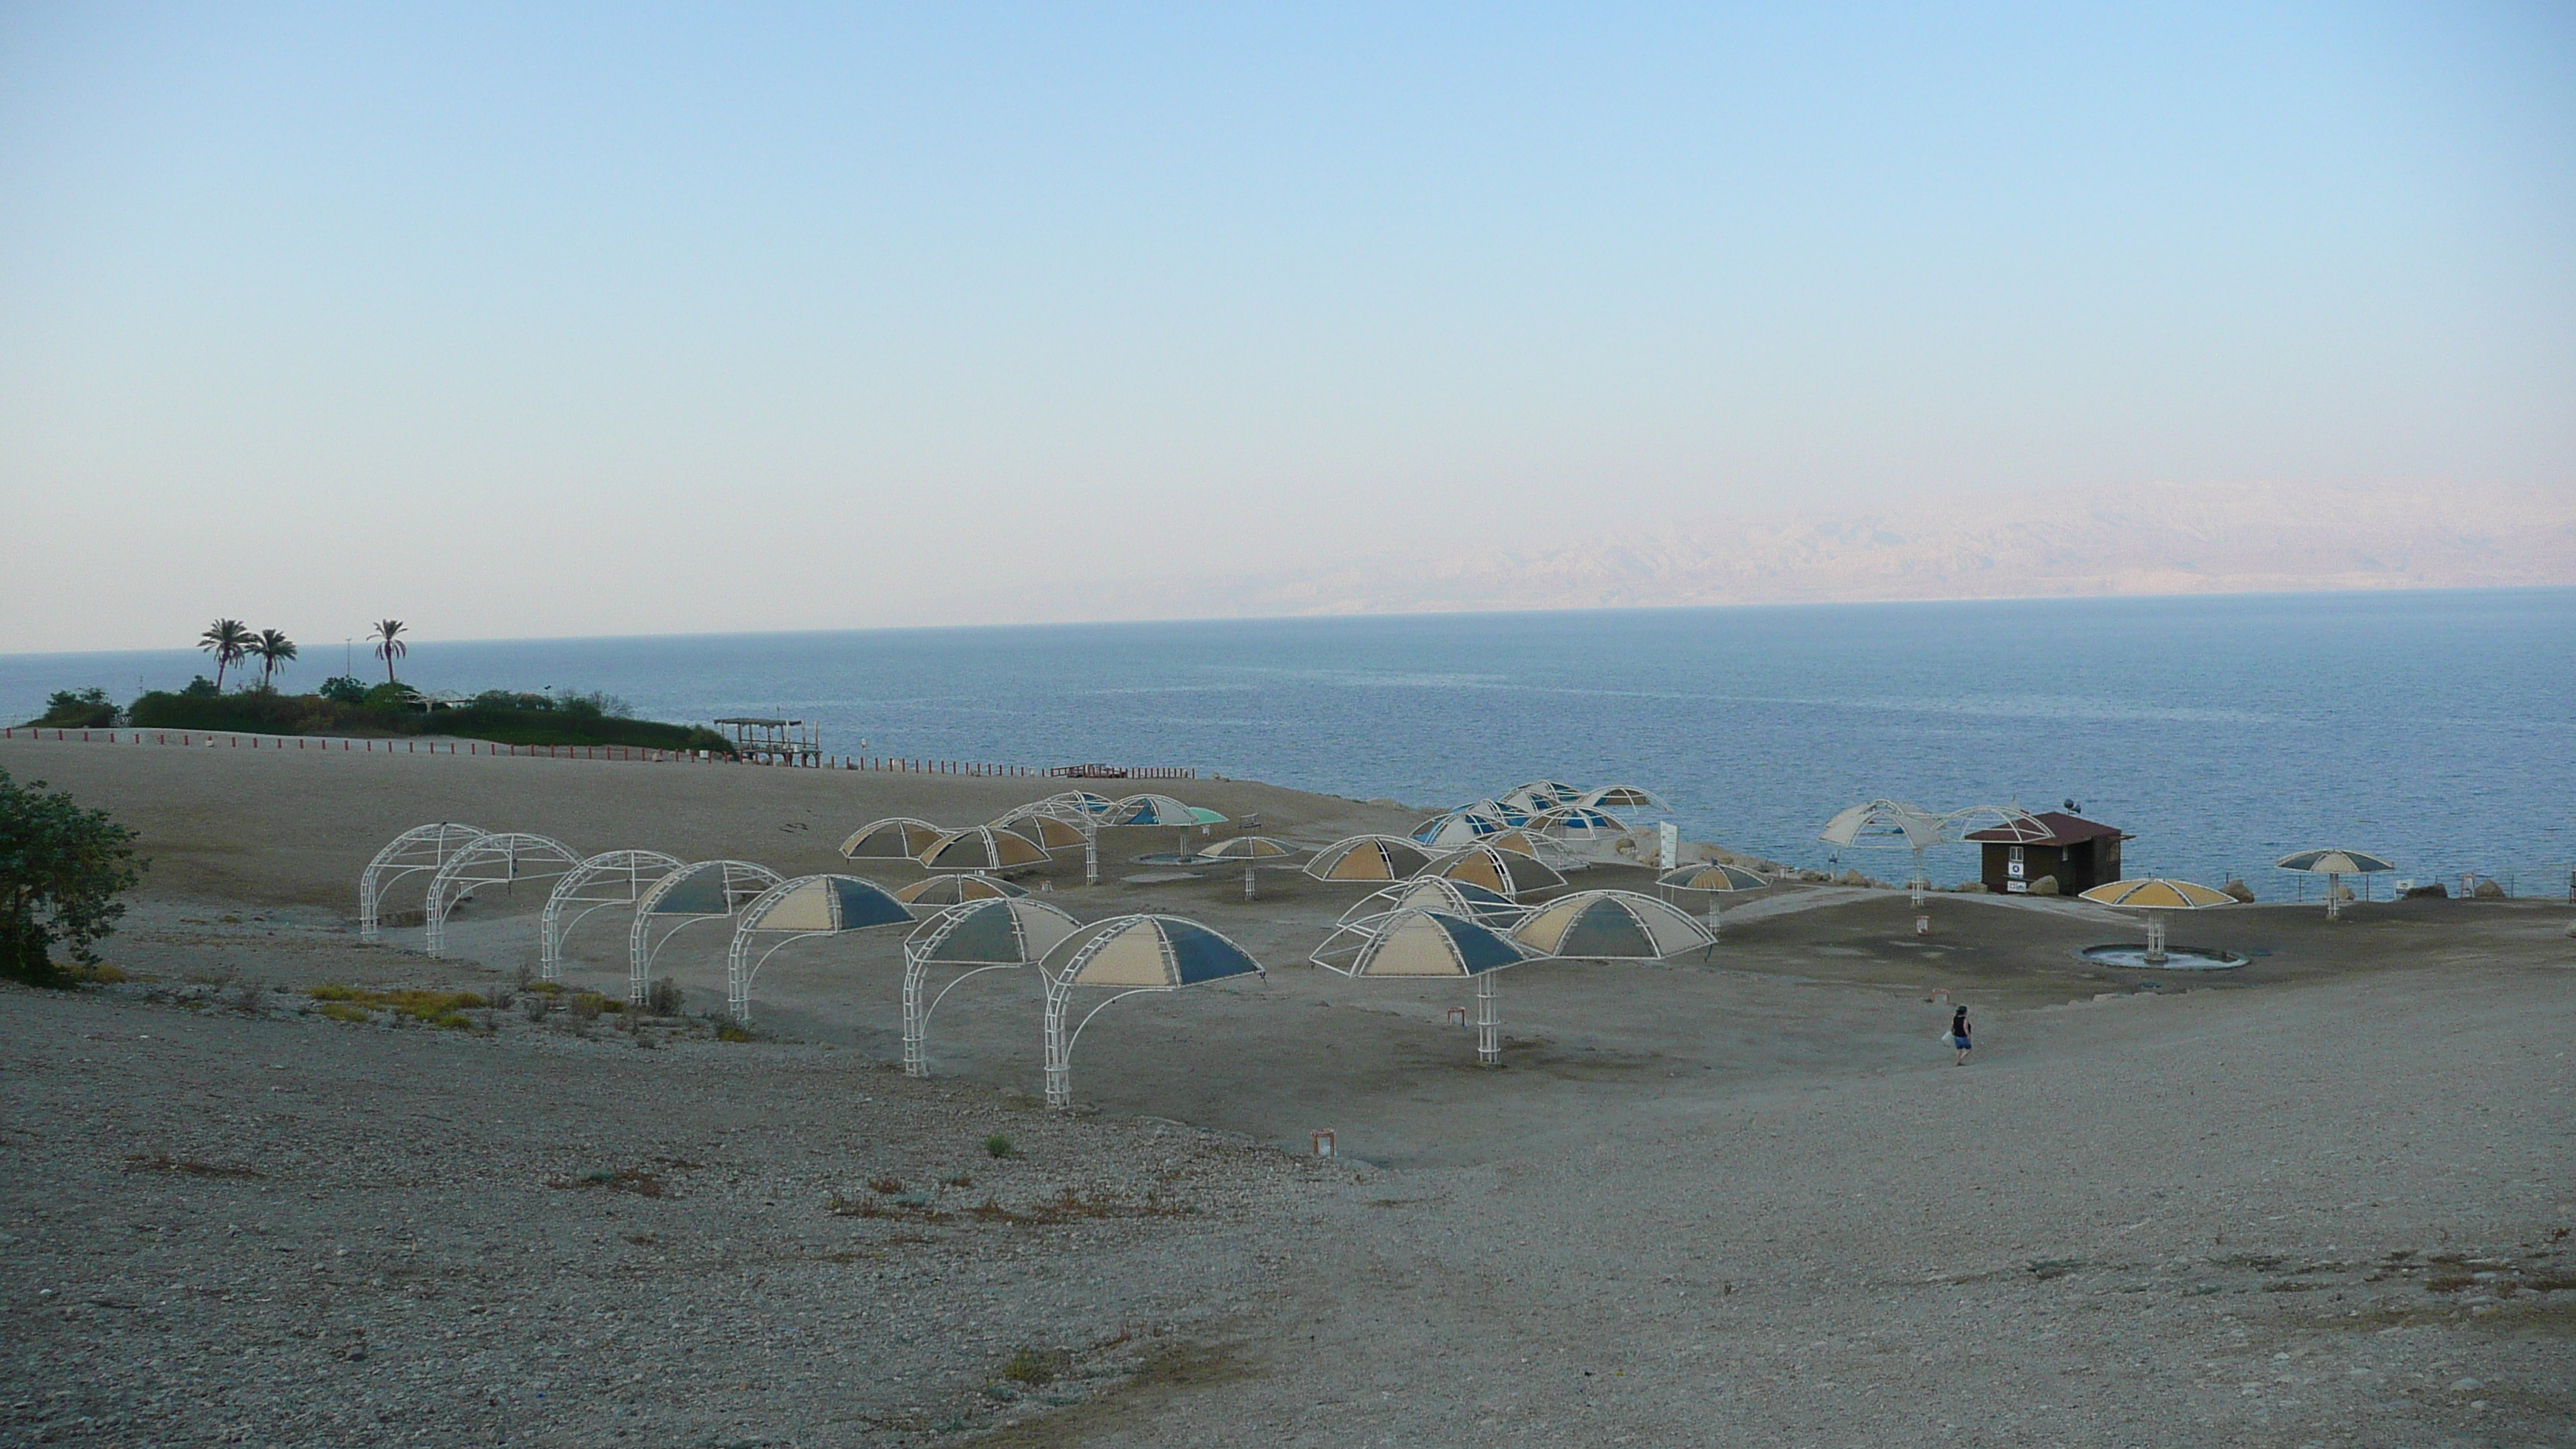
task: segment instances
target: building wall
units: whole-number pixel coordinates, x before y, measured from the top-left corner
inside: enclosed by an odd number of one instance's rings
[[[2058,875],[2061,889],[2066,888],[2062,854],[2058,847],[2038,845],[2023,846],[2022,874],[2014,875],[2011,869],[2012,846],[2002,843],[1981,843],[1983,858],[1982,880],[1989,890],[1998,893],[2021,893],[2031,883],[2047,875]]]

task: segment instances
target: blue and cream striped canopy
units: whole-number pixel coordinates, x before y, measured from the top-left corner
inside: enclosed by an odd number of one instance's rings
[[[1058,984],[1134,989],[1173,989],[1241,976],[1263,974],[1263,968],[1250,954],[1223,935],[1193,920],[1169,915],[1141,914],[1119,917],[1086,928],[1068,943],[1074,948],[1050,970]]]

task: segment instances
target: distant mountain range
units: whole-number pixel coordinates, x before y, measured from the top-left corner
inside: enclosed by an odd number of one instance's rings
[[[1213,583],[1175,580],[1155,598],[1134,600],[1148,616],[1190,617],[1677,606],[1744,603],[1908,600],[2576,584],[2576,490],[2427,491],[2269,485],[2228,488],[2144,487],[2109,496],[2018,501],[1998,506],[1799,513],[1657,525],[1530,549],[1366,558],[1324,571]]]

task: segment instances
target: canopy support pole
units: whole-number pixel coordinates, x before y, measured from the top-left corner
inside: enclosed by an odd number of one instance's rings
[[[926,1029],[929,1018],[948,993],[971,976],[993,970],[1008,969],[1007,964],[990,964],[967,970],[951,980],[926,1005],[921,998],[928,964],[927,959],[917,959],[907,950],[902,988],[903,1030],[903,1066],[907,1075],[925,1078],[929,1075],[926,1064]]]
[[[1257,868],[1248,863],[1245,867],[1243,881],[1244,900],[1249,901],[1257,900],[1257,893],[1255,873]]]
[[[1478,1040],[1477,1051],[1479,1065],[1488,1067],[1500,1065],[1497,1001],[1494,978],[1495,973],[1489,970],[1478,975]]]
[[[2165,947],[2165,929],[2161,912],[2151,911],[2147,913],[2148,940],[2145,963],[2152,966],[2162,966],[2168,959]]]
[[[1912,905],[1919,908],[1926,903],[1926,893],[1929,883],[1925,863],[1925,848],[1917,844],[1912,851],[1913,867],[1909,882]]]
[[[2328,873],[2327,905],[2326,916],[2330,920],[2340,918],[2342,902],[2338,874]]]

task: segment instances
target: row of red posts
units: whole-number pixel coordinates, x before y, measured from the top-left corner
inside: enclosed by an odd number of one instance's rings
[[[394,752],[398,743],[403,753],[479,754],[653,762],[705,763],[721,759],[704,751],[671,751],[612,746],[522,746],[465,741],[461,752],[457,742],[199,734],[185,731],[175,738],[180,747],[212,746],[219,738],[229,747],[287,749],[290,738],[296,750],[331,751],[335,743],[341,752]],[[826,757],[821,761],[824,768],[948,774],[981,777],[1026,777],[1045,773],[1029,766],[897,757]],[[146,742],[145,732],[55,729],[50,732],[56,741],[96,742],[95,734],[105,733],[107,743]],[[1184,767],[1139,767],[1125,770],[1124,778],[1161,779],[1195,779],[1197,770]],[[44,738],[47,731],[30,727],[0,728],[0,738]],[[169,732],[152,732],[150,742],[164,746],[174,743]]]

